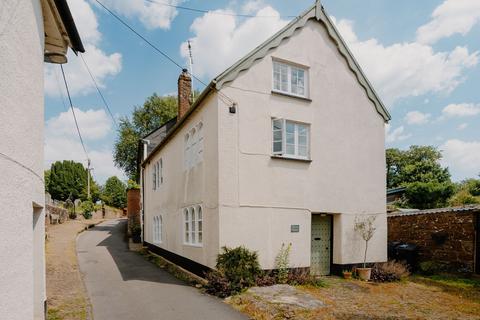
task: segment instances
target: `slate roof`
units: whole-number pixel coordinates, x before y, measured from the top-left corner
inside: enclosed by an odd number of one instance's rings
[[[401,211],[397,211],[386,214],[389,217],[407,216],[416,215],[435,214],[452,212],[459,213],[465,212],[480,211],[480,205],[467,205],[460,207],[450,207],[430,209],[421,210],[415,209],[405,209]]]

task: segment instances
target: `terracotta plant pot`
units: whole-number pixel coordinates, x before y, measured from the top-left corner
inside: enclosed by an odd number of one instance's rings
[[[371,268],[357,268],[357,273],[360,279],[365,281],[369,281],[371,277]]]
[[[352,277],[352,272],[343,272],[343,275],[344,279],[351,279]]]

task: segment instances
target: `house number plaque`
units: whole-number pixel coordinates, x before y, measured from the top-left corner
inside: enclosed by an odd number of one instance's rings
[[[291,233],[298,233],[300,228],[300,226],[298,225],[291,225]]]

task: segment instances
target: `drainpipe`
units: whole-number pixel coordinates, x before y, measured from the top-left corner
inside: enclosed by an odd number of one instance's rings
[[[144,238],[144,225],[145,207],[144,202],[145,204],[145,185],[144,170],[143,166],[140,166],[140,172],[141,186],[142,190],[141,191],[141,216],[142,236],[142,244],[143,246]],[[140,139],[143,143],[143,161],[145,161],[147,157],[148,147],[149,143],[150,145],[150,140],[144,139]]]

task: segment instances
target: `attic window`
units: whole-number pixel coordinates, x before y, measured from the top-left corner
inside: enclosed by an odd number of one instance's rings
[[[273,91],[285,94],[306,98],[308,94],[308,90],[307,86],[308,82],[308,69],[304,67],[274,60],[273,63]]]

